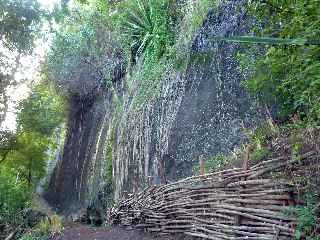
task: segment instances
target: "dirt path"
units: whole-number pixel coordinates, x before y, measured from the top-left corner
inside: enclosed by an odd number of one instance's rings
[[[118,227],[112,228],[95,228],[85,225],[76,225],[67,227],[61,235],[56,237],[54,240],[156,240],[154,239],[163,240],[177,240],[192,239],[181,235],[160,236],[151,234],[136,230],[126,230]]]

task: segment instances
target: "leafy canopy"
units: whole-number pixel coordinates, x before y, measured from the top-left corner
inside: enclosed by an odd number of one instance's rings
[[[7,110],[7,105],[8,97],[6,91],[7,87],[16,83],[14,78],[14,74],[20,63],[19,60],[21,55],[26,55],[31,53],[34,47],[35,40],[39,34],[39,31],[41,27],[42,17],[42,12],[40,9],[39,3],[35,0],[0,0],[0,124],[4,120]]]
[[[0,21],[1,29],[0,27],[1,45],[3,46],[10,50],[10,51],[17,50],[21,53],[30,53],[33,49],[34,45],[34,41],[38,33],[40,25],[41,19],[41,13],[40,6],[38,2],[34,0],[0,0]]]
[[[46,162],[48,157],[46,153],[50,146],[54,146],[54,133],[64,119],[64,103],[62,99],[58,97],[53,89],[43,84],[40,84],[34,88],[29,97],[20,104],[20,112],[18,115],[18,130],[15,136],[11,136],[7,133],[8,136],[0,150],[2,162],[0,162],[0,168],[4,166],[19,174],[21,178],[31,184],[36,184],[45,173]]]
[[[253,73],[252,78],[246,81],[246,85],[251,92],[270,107],[275,106],[279,109],[281,119],[288,119],[295,116],[304,121],[311,122],[320,122],[320,61],[319,57],[320,51],[320,45],[282,46],[274,46],[270,45],[265,48],[265,53],[253,61],[249,54],[244,58],[245,64]],[[320,21],[319,17],[320,5],[320,1],[284,1],[270,2],[249,2],[248,6],[252,14],[257,17],[260,22],[256,30],[256,35],[269,36],[284,39],[304,39],[311,42],[315,40],[320,40]],[[257,52],[257,47],[253,47],[253,52]],[[261,33],[261,26],[263,26],[263,30]]]
[[[64,119],[64,101],[54,90],[51,86],[42,82],[34,87],[29,97],[21,102],[18,117],[18,129],[16,133],[6,132],[4,131],[0,132],[1,139],[0,152],[0,225],[6,225],[17,226],[21,224],[22,218],[22,210],[27,207],[32,193],[39,180],[43,178],[46,172],[47,161],[49,160],[49,150],[56,150],[55,137],[56,133]]]
[[[34,132],[38,134],[43,136],[50,137],[59,124],[63,121],[64,117],[64,108],[65,104],[63,99],[58,95],[53,87],[40,84],[35,87],[32,92],[28,98],[21,102],[19,107],[21,111],[18,116],[18,126],[22,132]]]
[[[70,16],[66,17],[64,24],[56,34],[51,51],[47,57],[46,66],[47,75],[60,89],[66,89],[68,94],[73,94],[81,96],[87,95],[101,88],[105,87],[107,81],[111,81],[117,68],[122,66],[121,51],[117,46],[116,39],[113,38],[106,25],[105,16],[95,9],[88,10],[84,7],[78,7],[72,11]]]

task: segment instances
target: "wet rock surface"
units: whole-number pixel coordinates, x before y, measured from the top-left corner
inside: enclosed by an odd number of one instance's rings
[[[147,184],[149,176],[156,178],[165,172],[167,180],[173,180],[192,175],[194,165],[198,163],[201,154],[206,158],[211,158],[220,153],[228,154],[247,140],[243,129],[257,126],[265,117],[263,112],[248,95],[241,83],[245,76],[240,70],[236,56],[241,47],[240,44],[220,42],[215,42],[211,37],[218,36],[243,35],[247,33],[250,25],[250,19],[246,18],[245,10],[241,1],[225,1],[218,10],[209,14],[194,41],[191,48],[191,60],[185,72],[171,71],[162,85],[160,96],[150,100],[140,110],[134,109],[134,100],[138,86],[125,97],[125,107],[117,131],[114,165],[116,199],[120,198],[124,190],[131,192],[137,189],[141,189]]]
[[[105,176],[105,149],[106,137],[109,125],[109,117],[112,111],[111,93],[107,91],[104,93],[102,92],[93,98],[75,98],[70,100],[70,111],[68,123],[68,130],[61,159],[59,159],[51,177],[48,190],[45,192],[44,196],[49,203],[60,213],[66,215],[77,212],[82,211],[88,207],[98,196],[99,191],[103,188]]]
[[[139,81],[127,83],[121,71],[114,70],[113,91],[101,89],[89,98],[71,99],[68,131],[62,156],[57,164],[45,196],[53,206],[65,214],[79,212],[84,213],[89,206],[101,213],[106,209],[97,200],[106,180],[106,146],[112,137],[112,147],[113,187],[116,201],[122,198],[125,194],[141,190],[153,180],[158,184],[192,175],[194,167],[202,154],[206,158],[211,158],[220,153],[228,154],[247,140],[243,128],[255,128],[265,117],[263,112],[248,95],[241,83],[245,76],[239,69],[236,55],[241,46],[234,43],[216,42],[212,40],[213,36],[225,36],[247,34],[251,20],[246,18],[245,10],[241,1],[224,1],[216,11],[209,14],[190,46],[191,59],[185,71],[178,71],[174,67],[170,68],[160,86],[160,92],[154,97],[148,98],[142,106],[136,107],[136,99],[139,94]]]

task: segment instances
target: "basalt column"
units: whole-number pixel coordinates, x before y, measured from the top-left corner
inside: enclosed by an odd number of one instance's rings
[[[94,195],[96,194],[103,183],[104,176],[102,171],[105,159],[104,156],[104,150],[106,137],[106,133],[108,126],[108,119],[111,109],[111,94],[107,92],[102,92],[94,97],[87,97],[83,99],[76,97],[70,98],[70,109],[67,134],[62,157],[58,162],[50,182],[48,191],[46,197],[53,206],[64,212],[74,212],[87,206]]]

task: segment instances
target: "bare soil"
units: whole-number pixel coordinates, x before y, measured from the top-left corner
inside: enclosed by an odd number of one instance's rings
[[[79,224],[75,225],[66,227],[62,234],[54,238],[54,240],[156,240],[154,239],[161,240],[182,240],[193,239],[187,237],[183,235],[159,235],[148,233],[142,231],[136,230],[128,230],[118,227],[101,227],[97,228]]]

